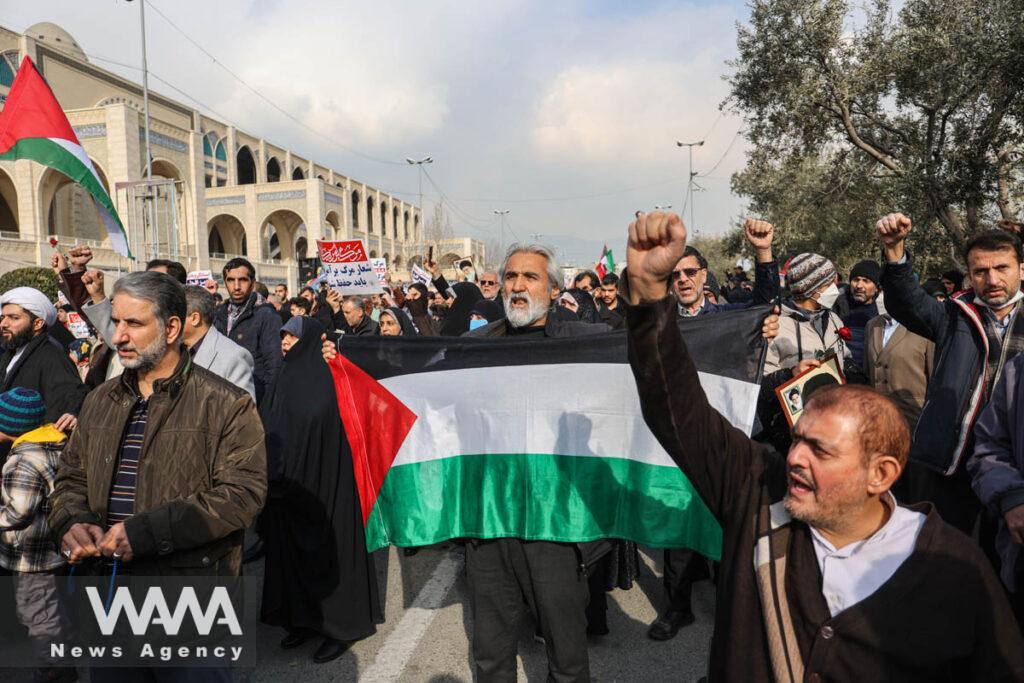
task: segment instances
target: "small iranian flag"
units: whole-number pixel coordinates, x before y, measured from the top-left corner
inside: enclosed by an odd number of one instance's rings
[[[609,273],[615,273],[615,264],[612,252],[606,245],[604,245],[601,257],[595,266],[595,270],[599,278],[602,279]]]
[[[104,224],[114,250],[126,258],[134,258],[130,252],[126,233],[112,202],[55,96],[35,68],[30,58],[26,56],[22,62],[0,115],[0,160],[28,159],[58,171],[79,184],[90,193]]]
[[[661,548],[691,548],[716,559],[721,553],[721,528],[686,477],[647,427],[627,354],[626,333],[615,332],[583,337],[521,340],[426,337],[342,337],[339,356],[329,363],[347,437],[341,457],[352,457],[368,548],[427,545],[453,538],[515,538],[572,542],[618,537]],[[759,363],[764,345],[760,330],[766,307],[679,322],[711,404],[747,434],[752,428],[759,390]]]

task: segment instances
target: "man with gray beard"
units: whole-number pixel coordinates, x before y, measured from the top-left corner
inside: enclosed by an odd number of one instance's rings
[[[170,276],[155,272],[136,272],[117,280],[112,295],[111,340],[126,372],[100,386],[86,397],[78,425],[61,456],[48,522],[62,553],[73,566],[91,558],[105,558],[100,567],[113,567],[135,576],[176,575],[238,576],[241,572],[243,534],[262,506],[266,492],[266,457],[262,424],[250,394],[195,364],[181,340],[187,308],[184,288]],[[93,669],[91,681],[150,677],[140,671]],[[230,680],[230,671],[209,669],[203,680]],[[180,671],[175,680],[186,680]]]
[[[516,679],[516,655],[520,606],[525,601],[536,618],[547,649],[550,681],[589,681],[586,610],[590,597],[586,568],[611,548],[609,542],[563,543],[502,538],[486,540],[470,539],[466,546],[466,568],[473,615],[473,650],[477,681],[503,681]],[[486,338],[511,337],[536,339],[590,335],[611,330],[607,325],[560,320],[550,312],[560,293],[561,274],[550,249],[540,244],[513,244],[507,252],[498,276],[506,317],[463,335]]]

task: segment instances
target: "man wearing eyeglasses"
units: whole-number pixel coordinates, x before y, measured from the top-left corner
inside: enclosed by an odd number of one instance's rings
[[[756,253],[755,282],[751,301],[737,304],[715,304],[706,299],[704,289],[708,276],[707,261],[695,247],[687,246],[683,257],[676,265],[672,273],[671,291],[676,298],[680,317],[690,317],[725,310],[731,310],[772,303],[777,299],[779,292],[778,267],[772,255],[773,226],[769,222],[747,218],[744,227],[745,237]]]
[[[688,245],[671,275],[671,291],[675,297],[680,318],[692,318],[703,315],[771,303],[777,299],[779,292],[778,268],[772,255],[773,227],[769,222],[747,218],[744,227],[745,237],[756,253],[755,283],[752,300],[742,303],[713,303],[705,297],[705,286],[708,276],[707,261],[696,248]],[[692,623],[695,619],[691,607],[692,587],[695,582],[709,577],[707,559],[689,549],[665,549],[663,583],[669,598],[668,608],[649,626],[648,635],[653,640],[669,640],[675,637],[680,629]]]
[[[495,300],[500,291],[497,272],[492,271],[487,271],[481,274],[478,284],[485,299],[490,300]]]

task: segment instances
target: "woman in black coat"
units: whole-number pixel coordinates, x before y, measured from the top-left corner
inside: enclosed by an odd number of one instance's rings
[[[293,317],[281,330],[291,335],[282,368],[263,401],[260,412],[266,433],[269,488],[268,502],[261,518],[261,535],[266,545],[265,575],[261,619],[266,623],[283,627],[289,632],[280,644],[285,649],[296,647],[316,636],[324,638],[312,658],[320,664],[339,657],[351,643],[373,634],[382,617],[373,560],[367,551],[363,521],[350,452],[339,414],[333,380],[321,354],[322,325],[309,317]]]

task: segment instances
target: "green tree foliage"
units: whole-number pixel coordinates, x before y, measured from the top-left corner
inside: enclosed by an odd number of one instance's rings
[[[842,263],[872,251],[871,224],[883,213],[900,209],[914,216],[919,241],[927,242],[939,259],[950,259],[964,239],[995,224],[997,219],[1015,220],[1024,136],[1024,3],[1019,0],[909,0],[895,13],[886,0],[872,0],[866,7],[843,0],[753,0],[750,24],[740,27],[728,106],[745,118],[750,151],[747,167],[733,178],[734,189],[751,200],[751,210],[776,223],[783,246],[779,251],[828,250]]]
[[[42,292],[52,301],[56,301],[58,290],[58,280],[53,271],[47,268],[37,267],[26,267],[10,271],[0,276],[0,292],[4,292],[16,287],[26,286],[36,288]]]

